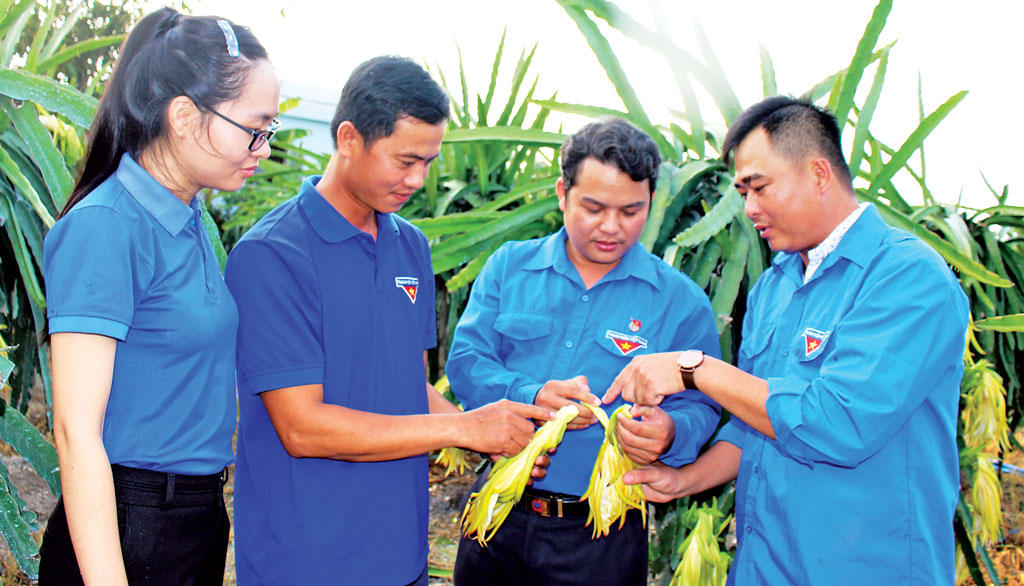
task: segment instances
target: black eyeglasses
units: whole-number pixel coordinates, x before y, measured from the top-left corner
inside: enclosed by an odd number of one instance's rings
[[[271,139],[279,128],[281,123],[276,118],[272,120],[268,127],[262,130],[258,130],[247,127],[233,120],[211,108],[204,105],[202,107],[224,120],[240,129],[250,133],[252,138],[248,146],[249,152],[254,152],[258,150]]]

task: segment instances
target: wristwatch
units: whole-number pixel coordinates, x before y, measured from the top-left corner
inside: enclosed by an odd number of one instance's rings
[[[690,390],[698,390],[694,380],[693,372],[703,363],[706,354],[700,350],[687,350],[682,352],[678,355],[677,360],[684,388]]]

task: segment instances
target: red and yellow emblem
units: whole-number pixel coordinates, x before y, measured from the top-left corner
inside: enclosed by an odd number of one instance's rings
[[[395,277],[395,286],[402,289],[413,304],[415,305],[418,287],[418,279],[414,277]]]
[[[627,355],[641,348],[647,348],[648,343],[647,340],[639,336],[623,334],[612,330],[606,330],[606,338],[612,340],[616,347],[623,356]]]
[[[805,344],[805,357],[810,357],[815,354],[818,353],[828,338],[831,332],[823,332],[815,329],[807,328],[802,334]]]

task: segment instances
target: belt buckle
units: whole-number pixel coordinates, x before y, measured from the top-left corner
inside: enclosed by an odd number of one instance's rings
[[[562,499],[551,499],[532,497],[530,504],[530,509],[535,513],[545,517],[550,517],[554,516],[559,518],[563,517]]]

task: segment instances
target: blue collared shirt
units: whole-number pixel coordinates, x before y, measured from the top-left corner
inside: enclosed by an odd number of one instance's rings
[[[103,441],[110,463],[179,474],[203,475],[217,473],[233,461],[232,439],[236,414],[234,368],[237,309],[225,285],[201,218],[198,196],[187,207],[125,153],[116,171],[52,227],[45,240],[44,255],[49,333],[68,332],[98,334],[117,339],[112,382],[104,418]]]
[[[708,297],[692,280],[635,244],[615,267],[588,291],[566,253],[565,228],[550,236],[530,241],[506,243],[490,258],[474,284],[468,304],[455,332],[446,369],[454,393],[469,410],[503,398],[531,404],[545,381],[569,379],[582,374],[587,377],[591,392],[600,397],[635,355],[695,348],[717,357],[721,353]],[[603,435],[600,423],[581,430],[567,430],[544,479],[535,483],[537,489],[578,496],[585,492]],[[677,438],[661,461],[678,466],[692,461],[719,421],[719,406],[699,392],[689,391],[668,397],[661,405],[674,419]],[[619,399],[604,408],[609,414],[623,402]]]
[[[769,382],[767,412],[777,438],[772,441],[734,417],[717,437],[743,448],[737,483],[738,550],[729,578],[729,584],[881,584],[922,585],[953,584],[954,575],[953,516],[958,498],[959,476],[956,425],[969,303],[952,272],[935,251],[906,232],[887,226],[873,206],[866,210],[805,285],[800,255],[781,252],[750,293],[738,367]]]
[[[377,240],[353,226],[327,202],[315,187],[319,177],[304,180],[299,194],[268,213],[240,241],[229,256],[226,276],[239,307],[238,374],[240,413],[235,491],[236,562],[239,584],[330,584],[389,585],[410,583],[420,575],[427,562],[428,462],[426,455],[381,462],[354,462],[317,458],[294,458],[286,452],[261,401],[260,393],[300,385],[322,384],[324,403],[367,412],[394,415],[423,414],[429,412],[423,351],[436,345],[434,279],[427,240],[419,229],[394,214],[377,214]]]

